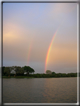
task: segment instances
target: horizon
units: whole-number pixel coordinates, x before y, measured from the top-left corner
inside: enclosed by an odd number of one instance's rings
[[[45,73],[45,70],[51,70],[52,72],[59,73],[72,73],[70,72],[76,73],[77,71],[77,3],[31,3],[3,3],[3,66],[28,66],[32,67],[35,71],[35,73]]]

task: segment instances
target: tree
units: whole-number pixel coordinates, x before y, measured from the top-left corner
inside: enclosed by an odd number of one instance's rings
[[[5,67],[4,65],[2,68],[2,76],[5,75],[4,71]]]
[[[16,73],[15,70],[15,66],[11,66],[13,67],[10,67],[11,71],[11,74],[15,74]]]
[[[46,74],[51,74],[52,73],[49,69],[48,71],[47,69]]]
[[[61,73],[57,73],[57,77],[62,77],[62,74]]]
[[[23,68],[22,68],[19,66],[15,66],[16,75],[20,75],[24,74],[24,72]]]
[[[29,66],[24,66],[24,68],[23,66],[25,73],[26,71],[28,76],[30,72],[31,73],[35,72],[34,69]]]
[[[19,72],[20,75],[23,75],[24,74],[24,70],[23,67],[20,67]]]
[[[5,67],[4,72],[7,76],[8,75],[9,78],[10,76],[10,71],[11,73],[10,67]]]
[[[35,72],[33,68],[29,67],[30,71],[29,69],[29,73],[34,73]]]
[[[54,72],[52,72],[52,74],[57,74]]]

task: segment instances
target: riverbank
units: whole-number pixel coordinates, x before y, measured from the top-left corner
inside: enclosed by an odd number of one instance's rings
[[[36,77],[24,76],[15,76],[17,77],[12,76],[8,77],[9,76],[4,76],[1,78],[74,78],[72,77]]]
[[[77,73],[67,73],[69,74],[63,73],[56,73],[50,74],[46,74],[42,73],[44,74],[36,73],[38,74],[28,74],[30,75],[24,74],[22,75],[18,74],[14,75],[16,74],[3,75],[2,78],[59,78],[72,77],[77,77]]]

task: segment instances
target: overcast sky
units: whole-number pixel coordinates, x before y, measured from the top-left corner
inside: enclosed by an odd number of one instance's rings
[[[77,70],[77,3],[3,3],[3,65],[6,66],[23,66],[27,65],[32,67],[35,71],[35,73],[44,73],[45,71],[46,70],[44,69],[53,71],[57,73],[59,72],[62,73],[76,72]]]

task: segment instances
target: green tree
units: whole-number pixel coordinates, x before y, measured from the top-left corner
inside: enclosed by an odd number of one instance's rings
[[[10,67],[5,67],[4,72],[7,76],[8,74],[8,77],[10,77],[10,73],[11,71]]]
[[[4,65],[2,68],[2,76],[5,75],[4,71],[5,67]]]
[[[49,69],[48,71],[47,69],[46,74],[51,74],[52,73]]]
[[[11,74],[15,74],[15,66],[12,66],[11,68],[10,66]]]
[[[61,76],[63,77],[67,77],[67,74],[66,73],[62,73]]]
[[[35,72],[34,69],[29,66],[25,66],[23,67],[25,72],[27,72],[27,75],[29,75],[29,73],[34,73]]]
[[[23,68],[22,68],[19,66],[15,66],[15,69],[16,75],[20,75],[24,74],[24,72]]]
[[[24,69],[25,68],[21,67],[19,69],[19,74],[22,75],[24,74]]]
[[[52,74],[57,74],[54,72],[52,72]]]
[[[54,72],[52,72],[52,77],[55,77],[56,73]]]
[[[61,73],[57,73],[57,77],[61,77],[63,75]]]

